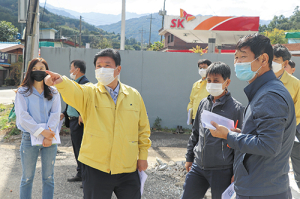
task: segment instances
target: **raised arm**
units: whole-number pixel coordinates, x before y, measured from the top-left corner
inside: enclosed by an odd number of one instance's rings
[[[69,105],[73,107],[80,112],[82,112],[83,111],[85,107],[86,101],[88,98],[87,90],[89,86],[80,85],[74,81],[71,80],[66,77],[50,71],[46,71],[46,73],[50,75],[46,76],[44,80],[46,85],[51,86],[55,86],[61,95],[64,101]]]

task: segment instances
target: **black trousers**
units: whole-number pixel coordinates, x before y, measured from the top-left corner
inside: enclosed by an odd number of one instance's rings
[[[186,176],[186,179],[184,185],[184,190],[181,199],[202,199],[209,188],[210,186],[211,188],[212,199],[221,199],[222,194],[231,183],[231,179],[233,175],[233,168],[218,170],[204,170],[199,167],[198,167],[194,162],[191,169]]]
[[[141,199],[140,186],[140,180],[139,176],[138,171],[131,173],[114,174],[114,175],[109,174],[93,168],[84,164],[83,165],[83,171],[82,175],[83,183],[83,187],[84,199],[111,199],[113,191],[118,199]]]
[[[77,161],[77,174],[75,174],[79,177],[81,177],[82,163],[78,161],[78,157],[81,145],[82,140],[83,132],[84,127],[83,124],[79,125],[78,123],[78,119],[79,118],[70,120],[70,125],[71,139],[74,153],[76,161]]]

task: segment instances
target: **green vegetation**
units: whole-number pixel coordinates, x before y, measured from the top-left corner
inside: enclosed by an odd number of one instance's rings
[[[6,105],[0,104],[0,131],[4,131],[6,132],[6,136],[3,138],[7,139],[11,136],[14,135],[18,135],[22,132],[21,131],[17,129],[15,121],[13,121],[9,122],[8,119],[9,114],[13,106],[12,104],[8,105]]]
[[[56,34],[56,40],[63,36],[74,42],[78,43],[79,39],[80,31],[80,19],[74,19],[54,14],[50,12],[42,7],[40,7],[40,29],[47,28],[53,28],[59,31]],[[111,47],[116,49],[120,49],[120,35],[118,34],[108,32],[82,21],[81,45],[85,46],[86,43],[90,43],[92,48],[102,48]],[[0,0],[0,21],[5,21],[10,22],[17,28],[20,33],[21,30],[21,25],[18,21],[18,0]],[[126,39],[125,44],[125,49],[136,50],[140,50],[140,42],[137,42],[136,39]]]
[[[300,32],[300,15],[299,6],[297,6],[294,10],[293,15],[289,17],[285,17],[282,15],[278,16],[274,16],[273,20],[267,25],[260,26],[259,28],[259,32],[264,35],[270,38],[272,44],[276,44],[278,43],[282,44],[287,43],[287,39],[285,37],[285,32]]]
[[[14,42],[18,40],[14,37],[17,35],[18,30],[11,22],[1,21],[0,22],[0,41],[7,42]]]

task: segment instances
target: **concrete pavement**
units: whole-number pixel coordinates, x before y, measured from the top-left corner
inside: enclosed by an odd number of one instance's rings
[[[13,90],[13,89],[17,89],[17,87],[0,87],[0,104],[9,104],[13,103],[13,102],[15,99],[16,94],[15,93]]]

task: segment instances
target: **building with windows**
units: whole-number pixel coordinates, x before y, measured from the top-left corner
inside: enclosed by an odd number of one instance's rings
[[[0,86],[2,86],[5,82],[5,80],[9,75],[11,67],[10,68],[11,64],[18,62],[19,58],[19,56],[22,56],[23,55],[23,51],[24,45],[19,42],[0,42]]]

